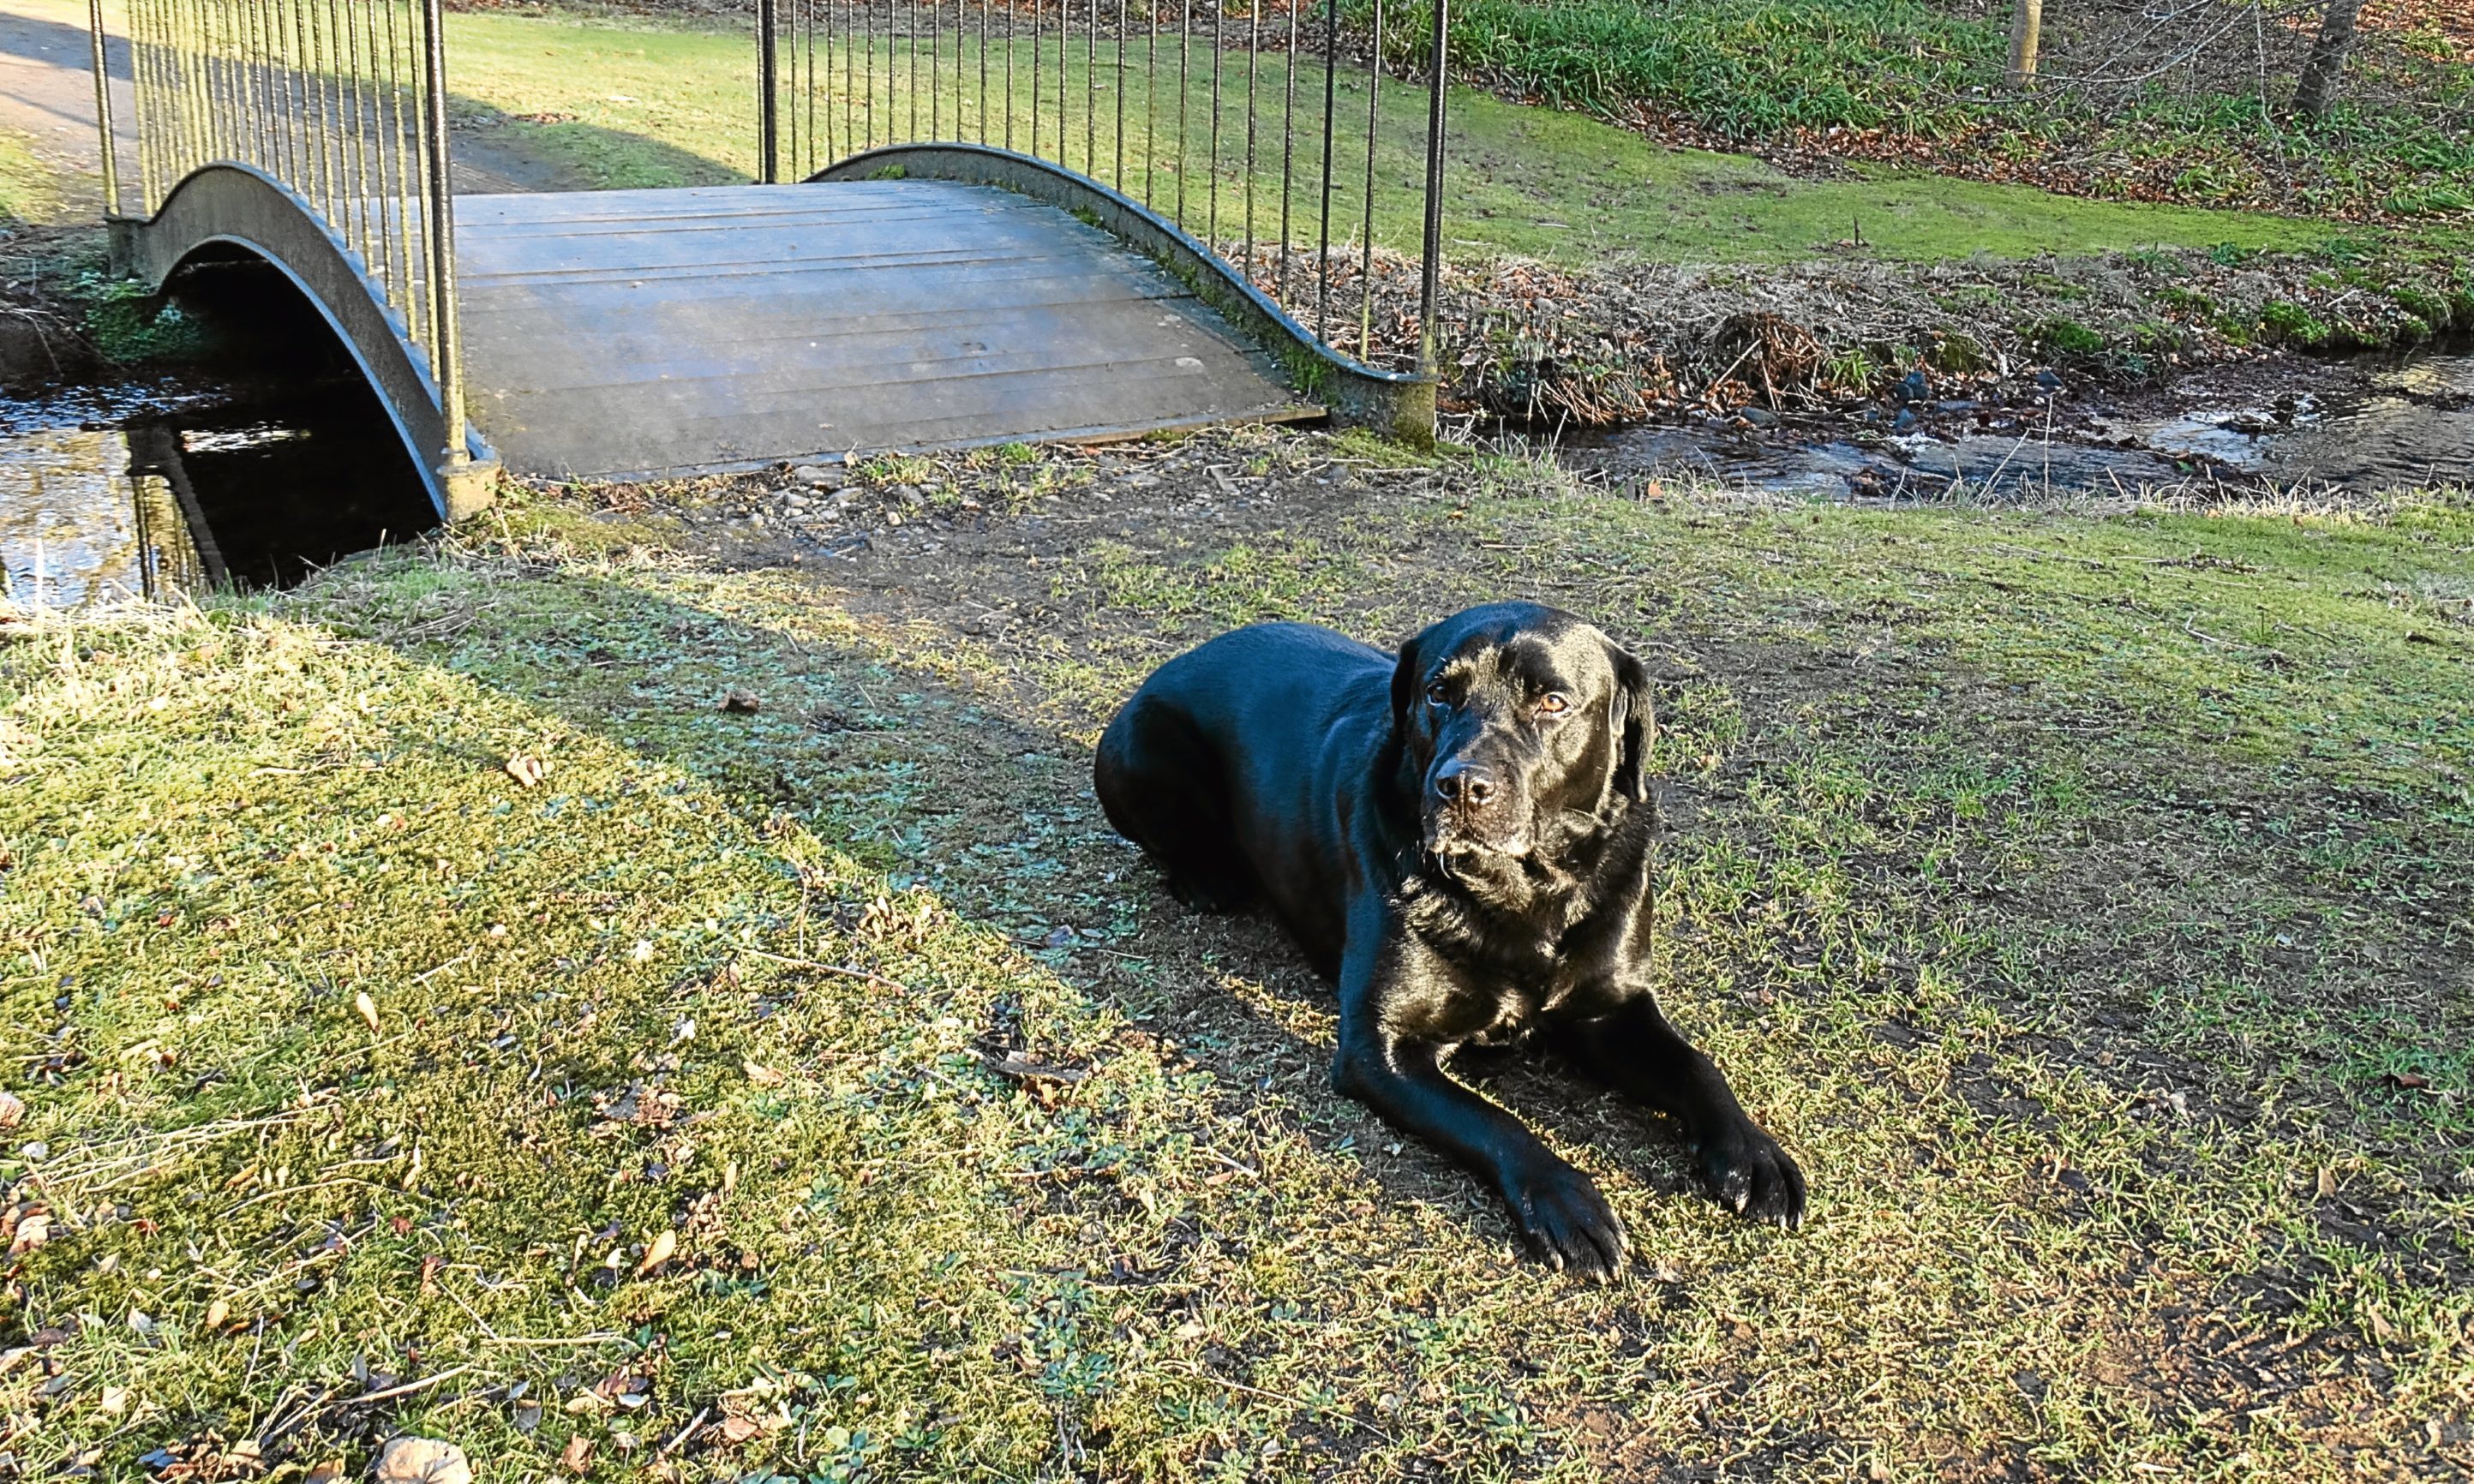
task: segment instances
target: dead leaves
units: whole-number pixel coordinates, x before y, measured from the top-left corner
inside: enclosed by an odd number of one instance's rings
[[[510,756],[503,765],[504,769],[520,788],[528,789],[540,786],[545,780],[549,765],[538,756],[521,753]]]
[[[653,1237],[636,1269],[636,1277],[643,1277],[671,1259],[677,1252],[677,1237],[673,1230],[665,1228]]]
[[[458,1446],[434,1439],[405,1436],[390,1440],[380,1452],[376,1471],[376,1484],[472,1484],[473,1473],[465,1453]]]
[[[570,1436],[560,1456],[559,1465],[566,1472],[579,1476],[589,1472],[595,1446],[591,1439],[579,1433]]]
[[[51,1218],[48,1212],[39,1208],[16,1218],[13,1230],[10,1235],[7,1255],[13,1258],[42,1248],[49,1240]]]
[[[12,1093],[0,1091],[0,1131],[14,1129],[22,1123],[27,1111],[27,1107],[22,1099]]]
[[[374,1035],[380,1033],[380,1023],[376,1006],[372,996],[365,989],[355,993],[355,1009]]]

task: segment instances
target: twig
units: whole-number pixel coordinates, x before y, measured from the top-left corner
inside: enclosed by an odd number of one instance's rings
[[[709,1404],[699,1410],[693,1419],[666,1444],[657,1450],[657,1458],[665,1458],[688,1441],[701,1426],[712,1410]]]
[[[344,1400],[338,1404],[342,1406],[356,1406],[394,1399],[423,1391],[473,1369],[470,1363],[453,1367],[421,1379]]]
[[[787,965],[807,968],[877,985],[907,994],[912,993],[908,986],[882,975],[851,965],[834,963],[815,960],[778,955],[750,948],[743,948],[739,951],[750,957]]]

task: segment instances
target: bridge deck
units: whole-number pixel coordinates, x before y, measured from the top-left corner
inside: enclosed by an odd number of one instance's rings
[[[958,446],[1020,438],[1104,437],[1212,423],[1316,416],[1263,351],[1241,339],[1170,275],[1064,211],[1001,190],[938,182],[886,181],[789,185],[458,197],[457,263],[471,414],[513,471],[552,476],[638,475],[743,467],[816,453]]]

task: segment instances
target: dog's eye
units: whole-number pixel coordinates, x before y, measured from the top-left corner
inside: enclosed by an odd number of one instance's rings
[[[1561,693],[1549,693],[1539,698],[1536,709],[1540,715],[1552,716],[1563,714],[1568,709],[1569,703],[1568,698]]]
[[[1439,707],[1447,707],[1450,703],[1450,697],[1446,687],[1441,681],[1428,686],[1425,693],[1426,700],[1432,705]]]

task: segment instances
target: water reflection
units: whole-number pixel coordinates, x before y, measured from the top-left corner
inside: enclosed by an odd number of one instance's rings
[[[288,585],[340,556],[414,535],[435,523],[427,498],[376,400],[357,381],[338,379],[306,386],[261,385],[209,398],[172,386],[70,391],[32,401],[0,403],[0,565],[5,565],[7,598],[20,607],[70,608],[231,586]]]

